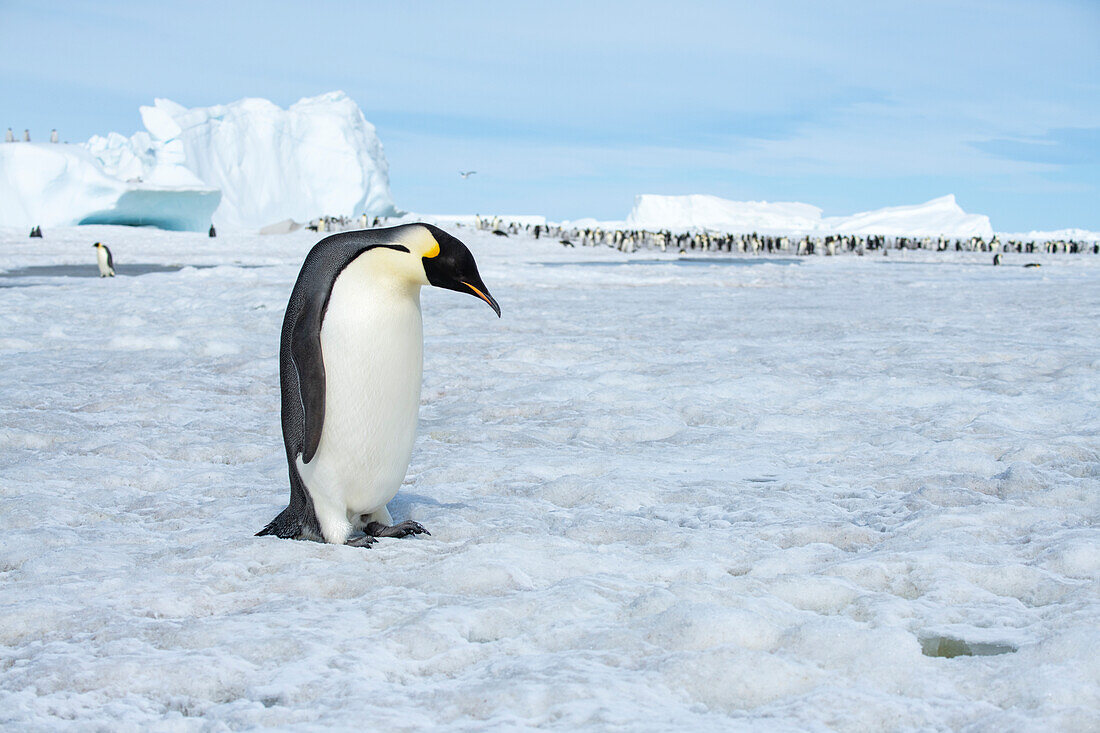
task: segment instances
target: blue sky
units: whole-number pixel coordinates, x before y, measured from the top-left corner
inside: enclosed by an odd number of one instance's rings
[[[558,2],[534,5],[511,2],[419,3],[281,2],[31,2],[0,0],[0,123],[44,140],[52,126],[73,143],[111,130],[129,135],[141,128],[138,106],[163,96],[188,106],[204,106],[256,95],[286,106],[303,97],[341,88],[355,99],[378,130],[389,160],[393,195],[402,209],[442,213],[542,213],[554,218],[625,218],[637,193],[707,193],[735,199],[805,201],[836,215],[955,194],[966,211],[988,214],[999,231],[1077,227],[1100,230],[1100,2],[802,2],[742,3]],[[479,171],[464,182],[457,171]]]

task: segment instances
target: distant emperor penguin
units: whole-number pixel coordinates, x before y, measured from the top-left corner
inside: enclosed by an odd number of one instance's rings
[[[486,302],[500,316],[500,309],[481,279],[472,254],[460,240],[429,224],[413,224],[389,228],[339,233],[319,241],[306,256],[285,312],[280,345],[281,417],[290,481],[290,505],[257,534],[367,547],[378,537],[399,537],[427,532],[419,523],[406,520],[394,526],[386,504],[395,496],[407,471],[414,444],[421,386],[423,355],[422,320],[419,297],[421,286],[430,285],[473,295]]]
[[[93,246],[97,250],[96,254],[98,267],[101,277],[114,277],[115,273],[112,254],[107,246],[97,241]]]

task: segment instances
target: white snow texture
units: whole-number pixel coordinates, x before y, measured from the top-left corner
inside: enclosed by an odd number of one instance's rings
[[[289,219],[303,222],[319,216],[389,215],[395,213],[383,148],[375,131],[356,104],[341,91],[300,100],[285,111],[265,99],[245,99],[225,105],[188,109],[163,98],[139,109],[146,130],[127,138],[116,133],[92,138],[82,146],[14,143],[0,146],[0,226],[62,226],[86,223],[151,224],[169,229],[203,231],[212,223],[226,230],[253,230]]]
[[[37,241],[21,230],[0,230],[6,266],[67,265],[79,268],[1,273],[0,390],[0,727],[12,730],[208,731],[241,729],[759,731],[1100,731],[1100,256],[1008,255],[994,268],[985,254],[894,251],[885,257],[630,259],[611,249],[565,250],[555,242],[451,229],[471,247],[504,318],[471,296],[425,288],[425,372],[418,443],[392,515],[424,523],[432,536],[379,541],[372,550],[251,536],[284,506],[289,490],[279,427],[278,346],[283,307],[314,233],[219,236],[100,226],[53,230]],[[119,276],[99,280],[91,241],[111,245]],[[126,270],[140,263],[189,267],[136,276]]]

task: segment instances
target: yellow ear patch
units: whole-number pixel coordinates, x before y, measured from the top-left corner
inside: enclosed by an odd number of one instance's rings
[[[433,237],[433,245],[431,249],[426,252],[423,256],[425,258],[433,258],[439,255],[440,251],[440,247],[437,241],[436,242]]]

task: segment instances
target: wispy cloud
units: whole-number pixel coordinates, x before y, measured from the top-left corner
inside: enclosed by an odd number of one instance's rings
[[[1061,128],[1050,130],[1045,136],[1022,139],[996,139],[971,143],[973,147],[997,157],[1017,161],[1033,162],[1061,166],[1095,165],[1100,163],[1100,126],[1089,128]]]

